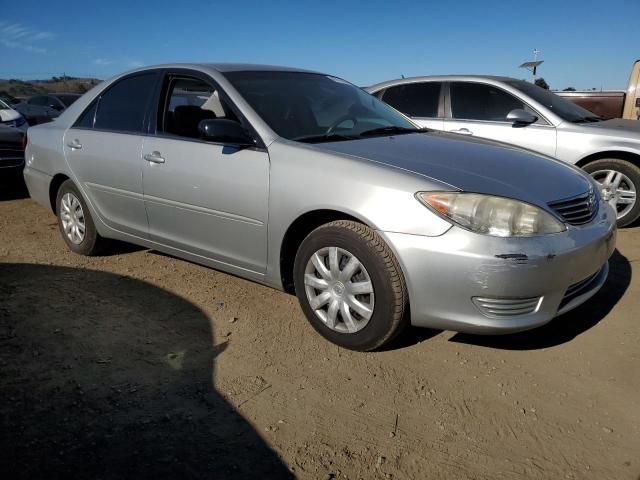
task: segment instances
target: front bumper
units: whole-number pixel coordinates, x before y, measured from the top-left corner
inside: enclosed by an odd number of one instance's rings
[[[597,218],[588,225],[568,228],[564,233],[534,237],[502,238],[476,234],[455,226],[439,237],[429,237],[397,233],[381,232],[395,253],[402,266],[409,292],[412,325],[479,334],[495,334],[515,332],[541,326],[555,317],[576,307],[594,295],[606,281],[608,270],[608,259],[615,249],[616,234],[615,213],[603,201]]]

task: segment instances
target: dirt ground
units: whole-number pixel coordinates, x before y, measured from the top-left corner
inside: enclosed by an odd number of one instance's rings
[[[307,323],[294,297],[241,279],[148,250],[117,244],[107,256],[86,258],[69,253],[60,237],[54,216],[17,191],[2,189],[0,196],[0,469],[3,478],[250,478],[539,479],[639,479],[640,469],[640,280],[640,228],[621,230],[608,284],[591,302],[536,331],[503,337],[478,337],[412,328],[385,351],[364,354],[345,351],[322,340]]]

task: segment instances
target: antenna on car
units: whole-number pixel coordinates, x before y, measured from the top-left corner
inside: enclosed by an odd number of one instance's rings
[[[543,60],[538,60],[538,54],[541,52],[536,48],[534,48],[533,53],[534,57],[534,61],[525,62],[520,65],[519,68],[524,68],[532,72],[532,83],[535,83],[535,79],[538,66],[544,62]]]

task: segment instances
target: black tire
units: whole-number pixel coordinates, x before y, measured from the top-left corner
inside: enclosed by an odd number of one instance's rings
[[[67,180],[59,187],[56,199],[56,213],[58,220],[58,225],[63,239],[71,251],[78,254],[88,256],[93,256],[99,254],[103,249],[106,242],[98,233],[85,200],[75,185],[71,180]],[[81,206],[85,227],[84,237],[80,243],[73,243],[64,230],[61,214],[61,205],[63,197],[68,193],[73,194],[78,200]]]
[[[603,170],[612,170],[617,171],[628,177],[633,184],[637,192],[640,191],[640,168],[633,164],[625,160],[611,158],[609,159],[602,159],[591,162],[584,166],[583,169],[590,174]],[[617,227],[625,227],[635,222],[640,216],[640,201],[636,198],[635,204],[632,209],[617,220]]]
[[[297,252],[294,265],[294,280],[297,297],[307,318],[316,331],[331,342],[348,349],[360,351],[369,351],[380,347],[395,338],[409,322],[408,307],[408,297],[404,278],[400,267],[394,255],[388,246],[378,234],[367,226],[353,221],[340,220],[328,223],[317,228],[304,239]],[[337,247],[354,254],[368,272],[375,294],[375,301],[372,316],[362,329],[354,333],[339,332],[328,327],[315,313],[310,304],[305,290],[304,277],[307,264],[314,253],[326,247]]]

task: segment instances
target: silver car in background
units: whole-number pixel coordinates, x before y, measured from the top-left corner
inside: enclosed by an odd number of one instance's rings
[[[616,119],[604,121],[590,112],[548,91],[525,81],[506,77],[468,76],[436,76],[408,78],[384,82],[367,88],[368,91],[412,118],[417,123],[424,127],[505,142],[553,157],[582,168],[593,176],[601,185],[604,197],[617,210],[618,226],[627,226],[640,217],[640,204],[637,200],[637,194],[640,189],[640,121]]]
[[[109,238],[135,243],[296,294],[311,325],[333,343],[356,350],[372,350],[393,339],[406,324],[479,333],[507,333],[536,327],[588,300],[607,279],[608,259],[615,247],[615,213],[601,197],[595,181],[573,166],[498,143],[442,133],[427,133],[391,107],[344,80],[325,74],[285,68],[250,65],[174,64],[141,69],[115,77],[83,96],[54,122],[29,129],[24,174],[31,196],[56,214],[62,237],[72,252],[94,256]]]

